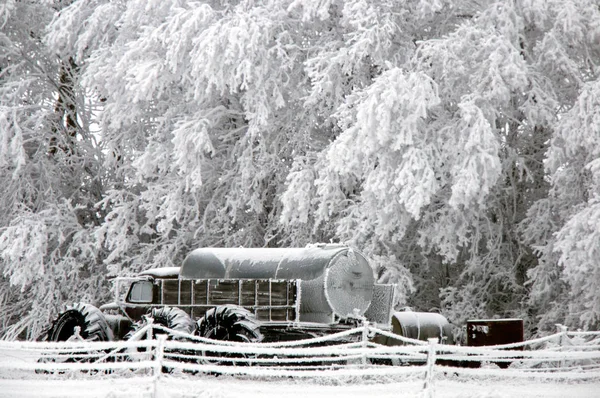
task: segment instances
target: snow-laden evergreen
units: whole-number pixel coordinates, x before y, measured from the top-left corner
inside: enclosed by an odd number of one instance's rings
[[[555,322],[596,330],[600,325],[598,222],[600,207],[598,203],[600,11],[596,0],[460,0],[353,0],[207,1],[165,0],[24,1],[6,0],[0,7],[0,245],[2,334],[12,339],[24,332],[32,339],[66,303],[75,301],[102,302],[107,292],[106,274],[129,274],[152,267],[177,265],[191,249],[207,246],[286,247],[333,240],[348,243],[367,254],[380,281],[398,283],[399,303],[421,310],[438,309],[458,326],[471,317],[524,317],[530,331],[552,329]]]

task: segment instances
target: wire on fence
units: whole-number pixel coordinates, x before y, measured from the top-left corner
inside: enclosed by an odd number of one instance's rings
[[[0,374],[10,377],[11,371],[28,371],[40,374],[51,373],[96,372],[115,373],[121,376],[128,372],[145,372],[159,377],[164,372],[183,372],[191,374],[238,374],[256,377],[318,377],[423,376],[425,391],[432,391],[438,370],[447,370],[449,365],[457,374],[482,375],[492,373],[512,377],[566,377],[583,379],[600,376],[599,332],[565,332],[516,344],[481,347],[470,347],[441,344],[410,339],[365,324],[361,327],[328,336],[298,341],[270,343],[240,343],[216,341],[167,329],[159,325],[150,325],[141,329],[129,341],[109,342],[16,342],[0,341],[0,354],[10,351],[22,361],[0,361]],[[393,338],[399,344],[395,346],[384,346],[370,341],[377,334]],[[537,346],[547,344],[547,349],[526,350],[522,348]],[[154,331],[165,332],[157,339],[153,339]],[[510,369],[489,369],[489,364],[498,366]]]

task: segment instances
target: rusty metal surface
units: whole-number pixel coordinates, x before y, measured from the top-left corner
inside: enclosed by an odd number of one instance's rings
[[[507,344],[520,342],[524,341],[524,328],[522,319],[486,319],[482,320],[467,320],[467,346],[483,346]]]
[[[199,318],[209,309],[217,306],[230,304],[242,306],[254,313],[257,319],[265,321],[283,321],[294,322],[298,321],[297,312],[297,281],[277,280],[266,279],[258,280],[230,279],[215,279],[181,280],[160,280],[162,296],[157,305],[176,306],[185,310],[193,318]]]
[[[395,299],[395,285],[391,284],[375,284],[373,288],[373,297],[370,305],[364,315],[370,322],[374,322],[381,325],[390,325]]]

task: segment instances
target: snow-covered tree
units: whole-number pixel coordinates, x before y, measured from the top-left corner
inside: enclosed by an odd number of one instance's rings
[[[334,223],[337,238],[394,259],[383,266],[386,271],[411,269],[417,291],[408,302],[419,308],[441,307],[457,324],[476,316],[524,316],[530,327],[550,328],[548,320],[590,327],[597,318],[598,303],[591,276],[596,274],[593,232],[599,227],[593,223],[583,226],[572,220],[573,205],[594,200],[589,191],[597,192],[597,187],[578,176],[591,173],[596,148],[592,88],[599,77],[597,68],[599,9],[593,1],[572,2],[502,1],[482,3],[479,8],[461,9],[450,3],[415,2],[411,4],[436,4],[432,15],[460,23],[445,24],[427,20],[417,13],[404,13],[419,18],[411,24],[397,22],[396,37],[405,26],[417,26],[430,37],[419,38],[417,29],[407,35],[421,40],[407,62],[399,62],[387,54],[381,72],[367,87],[356,87],[332,115],[341,132],[327,149],[316,154],[311,169],[293,170],[289,177],[289,189],[313,184],[312,195],[308,198],[285,192],[284,220],[292,229],[314,217],[314,228]],[[574,163],[573,152],[553,155],[559,140],[586,151],[586,156]],[[560,303],[540,299],[544,291],[560,296]],[[593,206],[587,207],[576,219],[589,220]],[[573,134],[571,115],[578,115],[577,134]],[[553,206],[566,207],[562,216],[552,211]],[[584,250],[579,249],[584,235],[588,244]],[[589,200],[577,194],[586,190]],[[579,252],[578,259],[570,258],[573,252]],[[440,302],[435,291],[441,288]],[[555,198],[559,190],[564,198]]]
[[[0,306],[2,313],[2,332],[9,338],[27,332],[28,337],[36,337],[49,317],[63,306],[64,302],[82,298],[92,301],[102,299],[105,268],[99,258],[101,254],[92,230],[103,221],[94,204],[102,198],[103,182],[102,157],[90,127],[94,107],[87,103],[79,84],[79,67],[72,57],[60,58],[44,44],[44,30],[56,13],[49,2],[9,0],[0,5],[0,183],[0,268]]]
[[[540,198],[529,207],[527,216],[520,226],[524,239],[539,256],[539,263],[528,271],[530,291],[527,304],[533,313],[538,315],[540,329],[551,329],[556,322],[592,329],[600,328],[600,298],[595,284],[598,280],[599,263],[597,238],[600,225],[594,221],[598,219],[597,195],[600,191],[595,165],[599,152],[600,120],[598,110],[600,69],[597,60],[600,55],[600,7],[595,1],[567,2],[552,1],[540,9],[538,2],[527,2],[525,16],[538,28],[534,50],[537,71],[546,78],[547,91],[554,93],[556,116],[550,126],[551,134],[547,142],[548,148],[544,161],[546,176],[551,186],[548,194]]]
[[[0,62],[0,177],[7,188],[0,195],[0,266],[3,272],[1,306],[11,311],[2,328],[13,336],[28,325],[32,337],[60,303],[77,299],[97,301],[103,294],[94,290],[106,274],[129,274],[149,267],[176,265],[190,249],[201,246],[298,246],[317,241],[339,241],[353,244],[372,258],[379,281],[398,283],[398,303],[422,310],[439,309],[458,325],[470,317],[524,316],[529,329],[549,329],[555,321],[581,327],[598,327],[600,298],[593,284],[598,282],[598,178],[600,10],[595,0],[407,0],[251,0],[231,1],[141,0],[77,0],[73,1],[8,1],[0,10],[2,28]],[[31,311],[20,323],[14,314]]]

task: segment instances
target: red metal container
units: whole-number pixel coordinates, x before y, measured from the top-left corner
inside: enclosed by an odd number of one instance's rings
[[[524,341],[524,328],[522,319],[489,319],[485,320],[467,320],[467,346],[486,346],[501,345],[522,342]],[[506,368],[510,365],[510,361],[493,362],[501,368]],[[467,364],[466,367],[479,367],[480,363],[476,361]],[[513,350],[523,350],[522,346],[509,349]]]
[[[522,319],[489,319],[485,320],[467,320],[467,346],[485,346],[515,343],[524,341],[524,328]]]

